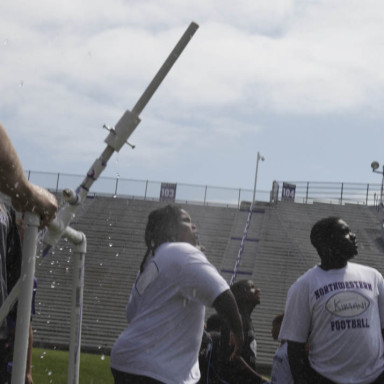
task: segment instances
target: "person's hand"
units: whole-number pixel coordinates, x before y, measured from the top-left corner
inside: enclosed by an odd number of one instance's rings
[[[58,207],[57,201],[54,195],[49,192],[45,189],[39,186],[32,184],[28,182],[24,191],[21,189],[18,194],[12,197],[12,204],[15,209],[22,212],[30,212],[39,215],[41,221],[40,224],[40,229],[44,228],[47,225],[55,218]]]
[[[33,384],[32,373],[28,372],[26,375],[25,380],[25,384]]]

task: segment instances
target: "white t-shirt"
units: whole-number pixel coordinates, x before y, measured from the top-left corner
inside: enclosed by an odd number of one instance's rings
[[[287,343],[282,344],[276,351],[274,356],[271,374],[271,384],[295,384],[292,376],[288,359],[287,347]]]
[[[117,370],[133,374],[148,376],[167,384],[196,383],[200,377],[198,361],[198,352],[200,347],[204,325],[205,306],[211,306],[216,298],[223,292],[229,289],[227,282],[222,278],[216,269],[199,250],[187,243],[164,243],[156,251],[155,256],[148,259],[143,273],[139,275],[133,287],[127,307],[127,317],[129,325],[118,338],[111,351],[111,367]]]
[[[384,326],[384,281],[382,275],[373,268],[349,262],[345,268],[324,271],[318,265],[311,269],[299,278],[291,287],[288,292],[284,319],[281,328],[279,338],[304,343],[309,340],[310,349],[309,358],[312,367],[323,376],[341,384],[369,384],[384,371],[384,350],[381,330]]]

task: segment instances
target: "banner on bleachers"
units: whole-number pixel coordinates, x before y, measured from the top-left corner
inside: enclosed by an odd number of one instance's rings
[[[288,183],[283,182],[282,193],[282,201],[287,201],[294,202],[295,198],[296,185]]]
[[[176,190],[177,184],[171,183],[161,183],[160,196],[160,201],[165,201],[174,202],[175,200],[176,194]]]

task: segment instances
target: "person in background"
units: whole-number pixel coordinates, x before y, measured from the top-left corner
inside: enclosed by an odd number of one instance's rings
[[[337,217],[327,217],[316,222],[311,231],[310,239],[320,258],[320,264],[310,269],[295,282],[288,291],[284,318],[281,328],[279,338],[288,342],[288,357],[295,384],[328,384],[332,383],[345,384],[384,384],[384,346],[383,339],[384,317],[384,278],[376,269],[351,262],[358,252],[356,237],[345,221]],[[307,357],[306,345],[309,341],[309,357]]]
[[[16,222],[16,218],[15,211],[9,206],[0,201],[0,303],[4,302],[8,295],[19,279],[21,271],[22,249],[20,236]],[[0,377],[5,381],[10,379],[10,371],[11,367],[8,363],[12,362],[13,350],[14,328],[16,322],[17,308],[14,306],[6,319],[0,326]],[[28,358],[25,384],[33,384],[32,375],[31,362],[32,341],[30,337],[28,352]]]
[[[228,327],[223,327],[221,334],[221,347],[220,356],[218,360],[218,372],[220,376],[225,381],[232,384],[255,384],[264,383],[265,379],[256,370],[257,345],[251,317],[251,315],[257,305],[260,304],[260,289],[256,287],[252,280],[241,280],[231,285],[231,290],[236,300],[243,323],[244,344],[242,349],[235,359],[230,358],[233,351],[233,345]]]
[[[280,344],[276,351],[274,355],[272,368],[271,375],[271,384],[294,384],[293,378],[292,376],[288,359],[287,344],[285,340],[281,340]],[[279,334],[282,322],[284,317],[284,312],[274,317],[272,324],[272,328],[271,332],[273,340],[278,341]]]
[[[4,203],[3,198],[0,204],[0,306],[1,306],[20,276],[22,251],[20,238],[16,223],[14,209],[23,212],[31,212],[37,214],[40,218],[40,229],[50,223],[55,217],[58,207],[56,198],[46,190],[29,182],[25,176],[24,171],[16,151],[4,127],[0,123],[0,192],[10,198],[13,208]],[[14,308],[5,322],[0,325],[0,377],[3,381],[7,377],[10,358],[9,354],[12,350],[9,340],[10,333],[8,327],[15,319],[16,311]],[[31,384],[33,383],[30,369],[32,365],[27,362],[26,383]]]
[[[200,378],[198,358],[204,327],[205,306],[211,306],[227,321],[233,334],[234,345],[233,358],[243,346],[242,323],[235,299],[228,285],[215,268],[197,247],[197,232],[189,214],[178,206],[168,205],[150,212],[145,232],[145,242],[147,250],[141,264],[139,273],[130,295],[126,310],[129,325],[118,338],[112,348],[110,362],[115,384],[138,383],[192,384],[198,382]]]

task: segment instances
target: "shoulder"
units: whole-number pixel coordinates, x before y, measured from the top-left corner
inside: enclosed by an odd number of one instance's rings
[[[156,250],[155,256],[157,260],[166,260],[167,262],[179,264],[186,264],[196,262],[208,262],[208,261],[202,252],[195,247],[190,244],[182,242],[170,242],[164,243]]]
[[[317,275],[318,274],[320,269],[318,266],[314,266],[303,274],[297,278],[297,280],[292,284],[291,288],[296,289],[300,289],[306,286],[312,281],[313,277]]]
[[[382,276],[380,272],[376,269],[370,266],[359,264],[351,262],[348,262],[348,269],[351,271],[362,273],[375,275]]]
[[[189,243],[181,242],[166,242],[168,243],[163,243],[158,249],[155,254],[163,255],[161,254],[176,255],[174,254],[181,255],[187,255],[205,258],[204,254],[198,249],[190,244]]]

